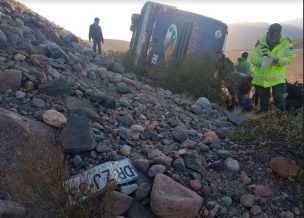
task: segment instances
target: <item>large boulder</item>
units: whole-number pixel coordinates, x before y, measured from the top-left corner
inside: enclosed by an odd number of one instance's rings
[[[44,124],[44,123],[29,119],[13,112],[6,110],[0,108],[0,160],[0,167],[7,164],[11,163],[15,159],[18,152],[24,149],[29,149],[33,146],[54,146],[56,143],[56,136],[57,132],[55,128],[49,126]]]
[[[198,211],[201,206],[203,200],[198,194],[176,182],[169,177],[163,174],[158,174],[155,178],[151,193],[150,206],[153,213],[160,217],[165,218],[193,218],[197,215]]]
[[[66,64],[70,64],[71,63],[69,58],[67,54],[62,50],[64,49],[62,49],[55,44],[53,43],[48,44],[45,48],[45,52],[46,56],[47,56],[51,58],[60,58],[64,59]]]
[[[87,118],[73,114],[69,114],[67,120],[67,122],[62,132],[60,133],[59,138],[60,144],[64,146],[64,148],[65,152],[73,154],[89,151],[95,148],[97,144],[93,136],[92,124],[90,120]]]
[[[1,71],[0,69],[0,91],[11,89],[15,91],[19,89],[21,85],[22,75],[21,71],[13,69],[8,69],[10,70]]]

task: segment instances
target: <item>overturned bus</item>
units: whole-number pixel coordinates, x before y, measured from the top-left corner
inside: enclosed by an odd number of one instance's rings
[[[220,21],[208,17],[185,11],[177,9],[176,7],[150,2],[146,2],[143,7],[140,14],[133,14],[131,18],[132,22],[130,29],[133,32],[130,44],[130,51],[132,52],[134,59],[134,65],[137,66],[140,64],[149,67],[165,60],[169,60],[173,58],[181,58],[191,54],[210,55],[222,51],[227,35],[227,25]]]

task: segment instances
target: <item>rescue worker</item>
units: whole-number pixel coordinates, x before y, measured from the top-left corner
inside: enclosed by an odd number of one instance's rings
[[[251,76],[250,64],[247,59],[248,59],[248,52],[242,52],[241,57],[238,58],[238,61],[235,68],[236,68],[236,71],[240,73],[245,75],[246,76]]]
[[[90,25],[89,32],[89,39],[90,43],[92,38],[93,40],[93,51],[96,52],[96,45],[98,48],[98,54],[101,54],[101,42],[104,43],[103,35],[100,27],[99,24],[100,19],[96,17],[94,20],[94,23]]]
[[[252,52],[251,62],[254,66],[253,79],[252,84],[255,85],[256,93],[258,94],[260,102],[260,112],[268,111],[269,109],[270,89],[272,89],[272,94],[276,107],[282,110],[285,110],[286,103],[285,101],[284,94],[286,90],[285,75],[286,70],[286,66],[294,61],[295,57],[295,50],[291,41],[287,38],[281,35],[282,26],[277,23],[270,25],[266,36],[262,37],[256,44]]]
[[[246,97],[249,92],[250,92],[251,84],[252,77],[244,76],[237,72],[236,71],[233,62],[222,53],[218,53],[218,60],[216,65],[217,67],[218,72],[218,76],[223,82],[223,83],[227,89],[229,94],[229,98],[227,102],[227,109],[229,110],[233,110],[235,106],[239,103],[243,106],[245,110],[249,110],[253,109],[253,107],[251,101],[248,97]]]
[[[239,86],[239,90],[238,95],[239,103],[243,106],[245,110],[251,110],[253,109],[253,105],[250,98],[249,97],[251,89],[251,85],[252,77],[251,73],[250,64],[247,59],[248,59],[248,52],[242,52],[241,57],[238,58],[238,61],[235,68],[236,68],[236,70],[242,77]]]

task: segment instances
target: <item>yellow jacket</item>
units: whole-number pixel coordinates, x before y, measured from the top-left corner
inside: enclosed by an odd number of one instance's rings
[[[252,84],[264,87],[265,88],[274,86],[278,84],[285,83],[286,66],[294,61],[295,57],[295,50],[292,43],[288,38],[281,36],[279,43],[271,50],[269,48],[266,41],[266,36],[265,36],[259,40],[256,45],[253,49],[252,54],[250,61],[254,66],[253,79]],[[276,65],[271,64],[271,65],[263,69],[261,69],[262,62],[268,57],[278,58],[279,60],[278,64]]]

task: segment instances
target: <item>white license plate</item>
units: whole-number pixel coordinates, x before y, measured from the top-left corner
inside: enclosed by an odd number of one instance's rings
[[[66,183],[66,189],[69,190],[71,195],[75,195],[75,193],[79,193],[82,195],[80,199],[84,199],[90,195],[95,194],[102,191],[105,187],[108,181],[113,181],[117,184],[123,184],[137,179],[138,175],[135,169],[131,163],[129,159],[123,159],[123,160],[112,162],[108,162],[95,166],[80,174],[78,174],[70,178]]]

